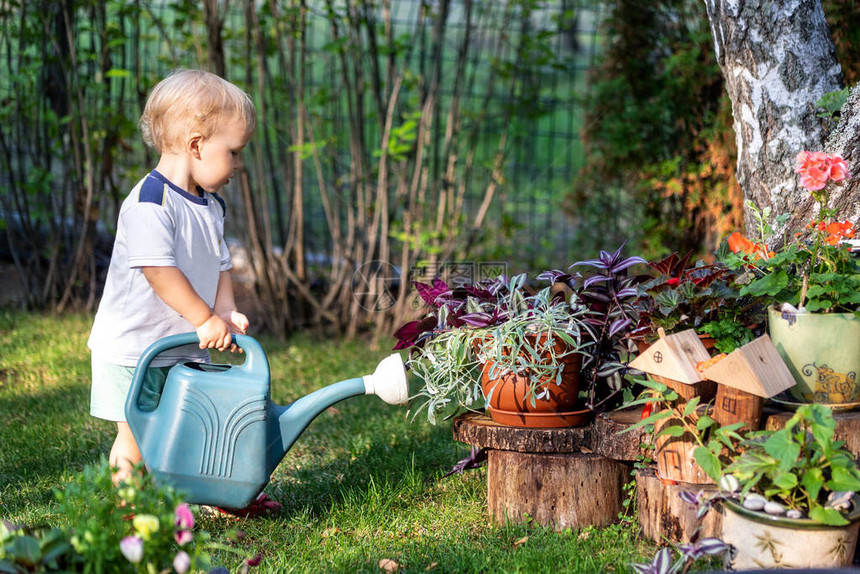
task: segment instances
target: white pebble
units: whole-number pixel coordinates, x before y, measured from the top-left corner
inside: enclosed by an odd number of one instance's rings
[[[719,482],[719,486],[722,491],[732,493],[736,492],[740,489],[740,485],[738,479],[734,476],[730,474],[721,477]]]
[[[743,502],[743,507],[752,510],[762,510],[767,502],[762,496],[753,493],[748,495]]]
[[[800,511],[795,509],[791,509],[786,512],[786,517],[789,518],[795,519],[799,519],[803,517],[803,513]]]
[[[786,507],[781,504],[777,502],[771,501],[767,501],[764,506],[764,511],[768,514],[778,516],[782,515],[786,513]]]

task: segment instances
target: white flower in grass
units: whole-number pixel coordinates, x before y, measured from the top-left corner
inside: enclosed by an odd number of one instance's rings
[[[127,536],[120,541],[120,550],[124,557],[130,562],[136,564],[142,560],[143,554],[143,542],[138,536]]]
[[[188,554],[183,551],[178,552],[173,561],[173,567],[177,574],[185,574],[188,570],[190,566],[190,558]]]

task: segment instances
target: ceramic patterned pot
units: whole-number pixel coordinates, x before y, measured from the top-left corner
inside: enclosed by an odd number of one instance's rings
[[[826,526],[808,519],[793,519],[772,516],[759,511],[748,510],[736,501],[728,499],[721,502],[722,521],[720,539],[732,547],[725,564],[727,570],[785,569],[808,568],[836,568],[851,565],[857,540],[860,515],[860,505],[855,495],[852,512],[846,517],[852,522],[846,526]]]
[[[844,404],[860,402],[860,387],[857,380],[860,369],[860,320],[853,313],[805,313],[784,315],[772,307],[768,311],[768,327],[771,340],[793,375],[797,384],[790,389],[791,394],[800,401],[830,404]]]

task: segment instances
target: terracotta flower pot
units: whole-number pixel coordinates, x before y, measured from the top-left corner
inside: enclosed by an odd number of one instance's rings
[[[538,396],[532,396],[528,373],[516,374],[509,372],[494,378],[495,364],[491,361],[485,362],[482,369],[482,388],[484,395],[489,397],[488,413],[494,421],[504,425],[531,428],[554,428],[585,425],[590,418],[591,412],[578,406],[578,398],[582,360],[582,355],[578,353],[571,353],[563,359],[561,384],[557,385],[554,380],[543,381],[537,391]],[[556,353],[564,350],[556,346]]]
[[[736,501],[729,499],[722,501],[721,540],[733,547],[725,562],[728,570],[791,568],[836,568],[851,565],[857,540],[860,512],[855,496],[854,508],[847,518],[851,523],[845,526],[826,526],[806,518],[796,519],[772,516],[759,511],[748,510]]]

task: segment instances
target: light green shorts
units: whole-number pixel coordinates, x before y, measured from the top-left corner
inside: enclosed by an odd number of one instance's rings
[[[92,357],[92,379],[90,413],[94,417],[112,421],[126,421],[124,409],[131,382],[135,371],[134,367],[122,366],[103,361]],[[139,403],[141,409],[145,411],[151,411],[157,406],[164,386],[167,374],[171,367],[150,367],[144,381]]]

